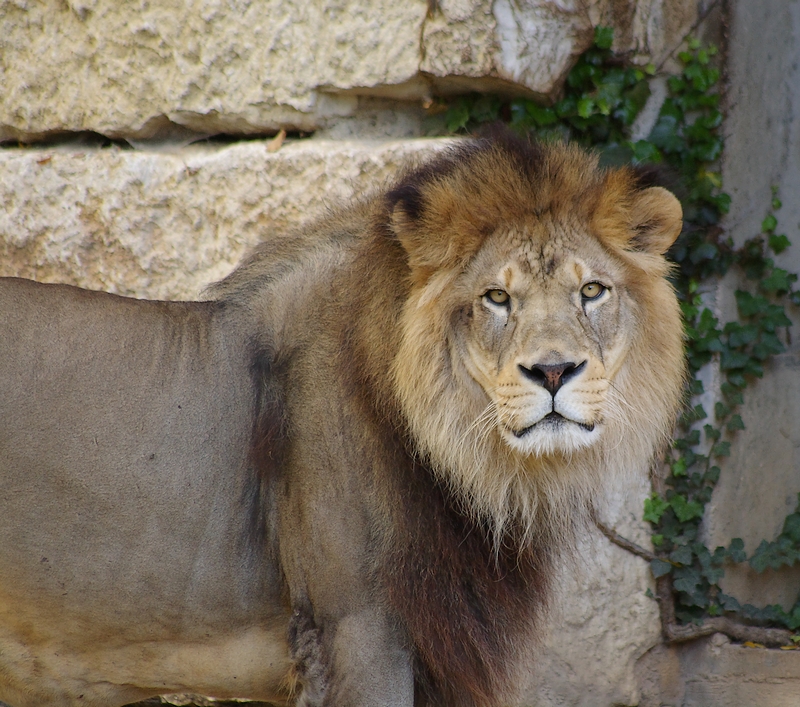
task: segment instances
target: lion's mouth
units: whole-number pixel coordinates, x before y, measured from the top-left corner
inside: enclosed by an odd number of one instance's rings
[[[513,431],[514,436],[518,438],[523,437],[540,425],[552,427],[557,429],[562,426],[568,423],[574,424],[586,431],[590,432],[594,430],[595,425],[584,423],[566,418],[557,412],[553,411],[535,423],[518,431]]]

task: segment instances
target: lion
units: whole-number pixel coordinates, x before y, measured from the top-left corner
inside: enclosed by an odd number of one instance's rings
[[[680,232],[682,215],[678,199],[633,168],[601,169],[596,155],[570,145],[533,143],[500,132],[458,143],[427,162],[408,169],[387,188],[295,232],[272,235],[201,302],[154,302],[14,279],[0,280],[0,697],[11,705],[117,705],[172,691],[307,705],[501,705],[517,700],[553,587],[553,563],[566,552],[605,483],[647,467],[669,438],[681,400],[684,376],[681,319],[665,253]]]

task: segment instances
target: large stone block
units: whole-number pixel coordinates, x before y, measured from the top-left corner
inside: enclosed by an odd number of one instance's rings
[[[286,1],[280,0],[166,0],[156,3],[122,3],[112,0],[10,1],[0,4],[0,140],[33,140],[54,132],[91,130],[115,138],[181,137],[181,129],[201,133],[260,134],[284,128],[310,131],[359,112],[359,95],[375,95],[418,100],[439,92],[498,91],[513,95],[544,95],[553,93],[577,56],[590,45],[595,23],[616,27],[618,49],[632,52],[638,60],[659,60],[682,39],[697,17],[697,0],[595,0],[591,2],[484,0],[411,0],[407,2],[339,0]]]
[[[644,688],[640,707],[797,707],[800,694],[800,651],[754,648],[733,644],[720,633],[686,645],[656,648],[647,658],[648,664],[643,671],[642,678]]]
[[[174,153],[110,149],[79,152],[62,149],[15,149],[0,152],[0,274],[75,284],[131,296],[166,299],[192,299],[200,296],[203,287],[229,273],[247,249],[274,232],[307,220],[381,182],[407,160],[443,147],[447,140],[390,141],[381,143],[306,140],[286,143],[278,152],[269,152],[267,143],[255,140],[225,147],[193,146]]]
[[[763,539],[774,540],[781,531],[784,518],[796,509],[800,488],[800,352],[794,351],[777,356],[767,368],[763,379],[748,390],[742,415],[746,428],[733,439],[731,456],[722,467],[723,472],[704,521],[709,546],[728,545],[733,537],[744,539],[746,552],[751,555]],[[800,567],[771,570],[758,574],[747,566],[727,568],[721,587],[742,602],[761,606],[778,603],[788,610],[800,597]]]

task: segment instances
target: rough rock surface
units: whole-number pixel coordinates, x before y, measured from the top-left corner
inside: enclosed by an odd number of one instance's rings
[[[669,647],[660,646],[653,650],[642,663],[640,677],[643,692],[638,707],[797,707],[800,691],[800,651],[758,648],[732,643],[720,633],[689,644]]]
[[[221,147],[192,147],[176,154],[109,149],[80,152],[36,148],[0,151],[0,227],[0,275],[20,275],[44,281],[67,282],[139,297],[182,299],[198,298],[204,286],[228,273],[248,247],[272,232],[314,217],[329,206],[374,187],[396,171],[399,163],[445,147],[447,140],[369,142],[310,140],[289,142],[272,154],[262,140]],[[644,595],[650,581],[647,563],[610,544],[600,533],[587,531],[572,562],[563,567],[563,594],[557,601],[541,653],[541,661],[527,695],[539,707],[569,704],[603,707],[612,704],[634,704],[638,698],[635,661],[658,641],[659,628],[656,604]],[[648,544],[647,533],[638,519],[647,487],[645,476],[619,485],[622,490],[602,511],[605,522],[640,544]]]
[[[0,274],[28,277],[43,281],[61,281],[131,296],[170,299],[191,299],[200,296],[204,286],[226,275],[249,247],[273,232],[307,220],[377,184],[394,172],[401,161],[444,145],[446,141],[421,140],[382,142],[305,140],[285,143],[278,152],[270,153],[266,142],[253,140],[224,147],[194,146],[172,153],[110,149],[76,152],[60,150],[20,149],[0,151],[0,230]]]
[[[725,128],[726,142],[723,164],[723,182],[732,199],[731,210],[725,221],[726,234],[738,245],[759,234],[772,199],[771,187],[776,187],[784,206],[776,212],[780,233],[785,233],[793,244],[774,259],[779,266],[797,274],[800,268],[800,140],[800,4],[787,0],[767,0],[757,3],[738,0],[732,4],[730,23],[728,106]],[[728,545],[733,537],[743,538],[748,555],[754,552],[762,540],[773,540],[781,531],[784,518],[796,509],[800,478],[800,307],[787,307],[787,313],[795,324],[784,340],[788,351],[774,358],[766,368],[764,377],[745,391],[745,405],[741,412],[746,429],[733,436],[730,456],[721,462],[722,474],[707,509],[705,523],[706,542],[709,546]],[[800,566],[757,574],[745,565],[728,568],[720,586],[740,601],[762,606],[777,602],[789,610],[799,598]],[[743,285],[734,270],[721,282],[717,292],[717,315],[723,323],[737,318],[735,291]]]
[[[697,0],[426,0],[358,2],[354,0],[166,0],[156,3],[120,3],[113,0],[70,0],[60,3],[13,0],[0,4],[0,140],[33,140],[54,132],[94,131],[113,138],[182,137],[187,130],[199,133],[264,134],[281,128],[312,131],[359,112],[359,94],[418,100],[438,92],[482,90],[528,95],[553,93],[577,56],[591,43],[594,24],[614,25],[619,49],[632,52],[641,60],[659,60],[682,39],[697,17]]]

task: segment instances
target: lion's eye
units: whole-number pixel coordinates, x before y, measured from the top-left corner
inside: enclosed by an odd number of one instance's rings
[[[487,292],[484,296],[489,299],[493,303],[499,305],[506,305],[509,303],[510,297],[506,291],[499,289],[492,289]]]
[[[584,300],[594,300],[600,297],[605,292],[607,288],[599,283],[595,282],[590,282],[583,286],[580,291]]]

